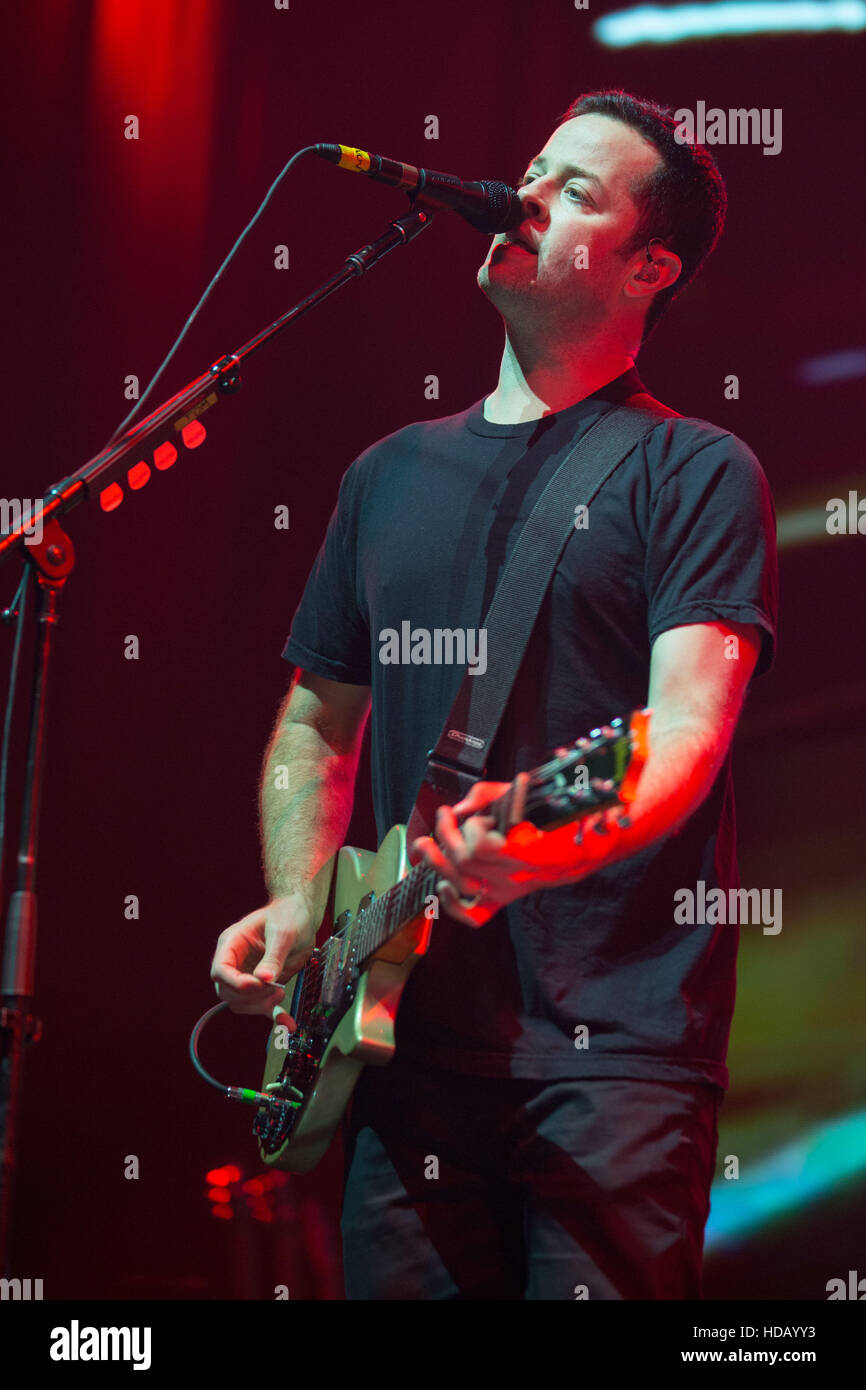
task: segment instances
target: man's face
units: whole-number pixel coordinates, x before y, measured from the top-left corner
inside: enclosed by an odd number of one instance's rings
[[[629,189],[662,162],[657,150],[632,128],[609,116],[589,114],[572,118],[558,127],[528,168],[520,188],[524,219],[516,230],[496,236],[478,273],[478,284],[510,324],[519,329],[571,332],[599,324],[626,306],[621,290],[627,279],[629,262],[616,252],[630,238],[640,216]],[[513,241],[528,242],[531,251]]]

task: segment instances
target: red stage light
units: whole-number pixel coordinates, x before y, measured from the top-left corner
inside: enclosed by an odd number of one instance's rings
[[[137,490],[143,487],[147,482],[151,475],[151,470],[149,464],[143,460],[134,465],[128,470],[127,479],[129,485],[133,490]]]
[[[121,503],[123,499],[123,494],[122,489],[118,483],[114,482],[100,492],[100,505],[104,511],[110,511],[116,509]]]
[[[154,452],[153,457],[154,464],[157,469],[163,471],[171,467],[177,458],[177,450],[170,442],[166,442],[158,446]]]
[[[206,436],[206,432],[205,428],[200,421],[196,420],[186,425],[181,432],[181,436],[186,447],[191,449],[199,446],[204,440]]]

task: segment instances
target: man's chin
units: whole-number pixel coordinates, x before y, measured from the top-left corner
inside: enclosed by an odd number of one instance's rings
[[[523,275],[503,274],[497,267],[491,276],[489,263],[485,263],[479,270],[477,276],[477,285],[488,299],[498,306],[515,303],[525,299],[535,286],[535,280]]]

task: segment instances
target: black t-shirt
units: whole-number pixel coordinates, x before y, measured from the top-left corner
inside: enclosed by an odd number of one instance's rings
[[[708,797],[679,833],[577,883],[531,894],[504,908],[479,931],[440,915],[428,951],[410,975],[395,1023],[398,1051],[420,1063],[485,1075],[535,1078],[619,1076],[729,1084],[725,1061],[735,990],[736,926],[675,924],[676,889],[738,886],[729,755]],[[485,421],[482,401],[451,417],[409,425],[371,446],[350,466],[282,654],[287,660],[322,677],[372,687],[371,766],[374,807],[380,840],[394,822],[406,822],[464,668],[446,664],[382,664],[384,629],[479,629],[514,542],[536,499],[572,444],[608,406],[644,388],[633,368],[590,397],[542,420],[503,425]],[[651,645],[661,632],[679,625],[718,621],[757,624],[763,637],[757,672],[772,664],[776,615],[775,521],[767,480],[755,456],[739,438],[700,419],[665,419],[632,451],[592,502],[588,527],[575,527],[556,568],[489,759],[487,777],[503,781],[542,762],[552,749],[646,703]]]

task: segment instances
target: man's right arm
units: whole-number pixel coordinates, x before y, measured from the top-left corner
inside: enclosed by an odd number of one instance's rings
[[[351,817],[354,787],[363,733],[370,708],[370,687],[337,682],[298,670],[281,708],[264,759],[260,800],[260,827],[265,881],[271,900],[228,928],[220,935],[210,971],[218,996],[238,1012],[269,1012],[282,995],[273,982],[288,979],[301,968],[313,948],[329,892],[329,862],[342,843]]]

